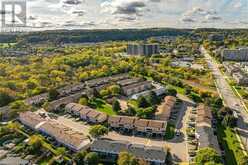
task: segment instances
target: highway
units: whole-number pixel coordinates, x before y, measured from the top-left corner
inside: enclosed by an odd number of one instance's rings
[[[208,54],[206,50],[205,50],[202,46],[201,51],[205,58],[208,64],[208,66],[212,71],[212,73],[215,79],[216,89],[217,87],[218,92],[223,100],[225,105],[230,108],[237,112],[239,119],[238,117],[238,122],[237,131],[239,132],[241,139],[243,143],[246,148],[246,151],[248,151],[248,122],[248,113],[243,105],[243,103],[241,99],[237,96],[234,93],[231,87],[228,83],[226,79],[225,80],[225,75],[222,74],[218,67],[218,63]]]

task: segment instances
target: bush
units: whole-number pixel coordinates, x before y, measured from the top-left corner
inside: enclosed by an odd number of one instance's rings
[[[139,109],[140,108],[146,108],[150,106],[148,102],[145,98],[146,97],[140,96],[137,101]]]

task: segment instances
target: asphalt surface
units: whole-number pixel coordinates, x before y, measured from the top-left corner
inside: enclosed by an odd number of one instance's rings
[[[230,108],[237,112],[238,116],[238,123],[237,130],[239,133],[242,141],[246,149],[247,152],[248,150],[248,113],[243,105],[242,101],[239,97],[235,95],[231,87],[228,83],[224,76],[221,72],[218,67],[218,63],[208,54],[204,48],[202,48],[201,51],[203,54],[204,55],[209,67],[212,71],[213,75],[215,79],[216,88],[224,101],[225,105]]]

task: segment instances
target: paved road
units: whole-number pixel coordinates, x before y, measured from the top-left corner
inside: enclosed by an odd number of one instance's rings
[[[234,110],[237,112],[239,117],[238,122],[238,130],[243,143],[246,147],[246,150],[248,150],[248,125],[248,113],[243,106],[241,99],[237,96],[234,93],[231,87],[228,83],[224,76],[221,72],[218,67],[218,65],[214,59],[208,54],[204,48],[202,48],[201,51],[204,55],[209,67],[212,71],[215,79],[217,89],[219,92],[221,96],[224,101],[225,105]]]

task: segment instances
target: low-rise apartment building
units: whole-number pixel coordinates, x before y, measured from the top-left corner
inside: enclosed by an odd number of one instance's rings
[[[146,90],[148,90],[152,88],[152,83],[149,81],[142,81],[144,82],[140,82],[133,84],[122,87],[123,94],[127,96],[130,96],[134,94],[142,92]]]
[[[130,142],[126,141],[115,141],[103,139],[98,139],[93,142],[90,148],[91,151],[99,153],[99,155],[104,156],[105,156],[105,158],[113,160],[117,160],[118,156],[120,152],[127,152],[133,154],[136,158],[147,161],[149,164],[154,165],[165,165],[168,150],[163,147],[154,147],[137,144],[131,144]]]
[[[227,73],[232,76],[239,86],[240,85],[244,86],[248,85],[248,76],[246,72],[245,74],[244,66],[246,66],[239,63],[234,64],[232,63],[225,62],[224,64],[223,62],[223,66],[225,67]]]
[[[221,54],[223,61],[248,61],[248,48],[241,48],[237,49],[223,49]]]
[[[87,106],[85,106],[75,103],[70,103],[65,106],[65,111],[69,113],[79,117],[83,120],[87,121],[91,123],[101,123],[106,121],[108,117],[105,113],[100,112]]]
[[[207,106],[203,104],[201,104],[195,109],[197,110],[196,125],[196,137],[198,140],[198,149],[209,147],[210,147],[216,150],[219,154],[221,153],[218,142],[217,138],[214,134],[214,131],[212,127],[212,122],[213,118],[212,116],[211,109]]]
[[[171,96],[167,96],[164,98],[164,102],[162,104],[158,109],[158,110],[155,114],[155,119],[157,120],[168,121],[170,117],[171,113],[175,107],[177,99],[176,98],[176,97]]]
[[[239,85],[245,86],[248,85],[248,76],[244,73],[241,71],[239,72],[233,73],[233,77],[238,84]]]

